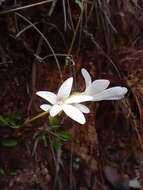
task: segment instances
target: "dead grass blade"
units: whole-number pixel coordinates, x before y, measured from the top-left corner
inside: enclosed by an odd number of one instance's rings
[[[60,66],[59,62],[57,58],[53,49],[48,40],[42,32],[29,20],[25,17],[19,13],[16,13],[18,16],[24,20],[29,24],[33,26],[33,27],[39,34],[43,39],[51,51],[56,62],[60,77],[61,81],[63,81],[63,78]]]
[[[42,2],[35,3],[28,5],[23,6],[8,10],[2,11],[1,10],[0,15],[11,13],[19,11],[26,9],[35,7],[36,6],[42,5],[48,3],[55,1],[53,0],[46,0],[44,1],[40,1]]]

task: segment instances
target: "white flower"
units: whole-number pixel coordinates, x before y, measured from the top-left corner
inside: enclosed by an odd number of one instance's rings
[[[40,107],[41,109],[45,111],[49,111],[50,115],[51,116],[53,117],[60,113],[62,111],[64,111],[65,112],[67,116],[81,124],[84,124],[86,121],[84,116],[83,113],[88,113],[91,111],[84,105],[80,104],[81,102],[90,101],[93,99],[91,96],[79,94],[75,94],[70,96],[72,88],[73,80],[73,78],[71,77],[66,80],[63,83],[60,87],[57,94],[47,91],[40,91],[36,92],[37,95],[43,98],[49,102],[51,104],[42,104]]]
[[[110,100],[115,100],[122,99],[127,92],[128,91],[127,88],[119,86],[110,88],[107,89],[108,85],[109,87],[110,82],[111,81],[102,79],[96,80],[92,82],[91,77],[87,70],[83,68],[81,71],[85,81],[86,86],[85,90],[82,94],[93,97],[93,99],[92,101]]]
[[[65,112],[67,116],[81,124],[84,124],[86,121],[84,116],[83,113],[89,113],[90,111],[88,107],[80,103],[90,101],[112,100],[117,100],[123,98],[124,96],[127,92],[127,88],[118,86],[106,89],[109,85],[109,80],[104,80],[104,79],[92,81],[90,76],[87,70],[86,69],[82,69],[81,71],[85,81],[86,87],[84,92],[80,93],[76,93],[71,95],[72,86],[73,82],[73,77],[71,77],[64,81],[62,85],[60,87],[57,94],[54,93],[49,91],[40,91],[36,92],[36,94],[49,102],[51,104],[43,104],[39,107],[43,110],[50,113],[50,116],[54,117],[62,111],[64,111]]]

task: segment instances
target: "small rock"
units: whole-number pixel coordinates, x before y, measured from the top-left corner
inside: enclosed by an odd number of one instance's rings
[[[138,179],[136,178],[135,178],[129,181],[129,187],[132,188],[137,189],[141,189],[141,185]]]

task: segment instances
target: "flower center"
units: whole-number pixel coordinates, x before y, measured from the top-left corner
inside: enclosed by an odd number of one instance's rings
[[[57,100],[57,104],[60,105],[64,104],[63,103],[63,102],[62,98],[58,98]]]

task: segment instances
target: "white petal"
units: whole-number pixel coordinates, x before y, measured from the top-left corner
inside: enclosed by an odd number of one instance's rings
[[[50,115],[53,117],[57,115],[58,113],[62,111],[62,107],[59,105],[55,105],[51,108],[50,113]]]
[[[113,96],[115,97],[110,97],[105,100],[119,100],[124,98],[124,96]]]
[[[87,93],[90,95],[94,95],[101,92],[107,88],[109,86],[110,82],[109,80],[99,79],[101,80],[96,80],[92,82],[91,86],[87,89]]]
[[[128,91],[127,88],[123,87],[114,87],[107,89],[102,92],[97,94],[93,96],[95,98],[92,100],[96,101],[107,100],[114,100],[118,99],[116,100],[123,98],[124,96],[127,92]]]
[[[91,82],[91,77],[87,70],[83,68],[81,71],[82,74],[84,78],[86,86],[86,89],[90,86],[92,81]]]
[[[86,113],[90,113],[90,111],[88,107],[82,104],[75,104],[74,106],[80,110],[81,112]]]
[[[40,107],[41,109],[45,111],[49,111],[50,110],[52,106],[47,104],[42,104]]]
[[[70,95],[72,88],[73,81],[73,77],[71,77],[69,78],[63,82],[63,83],[60,87],[58,91],[57,96],[58,100],[64,100]]]
[[[56,94],[53,93],[48,91],[39,91],[35,93],[37,94],[35,95],[37,95],[46,100],[52,104],[55,104],[56,102],[56,98],[57,98]]]
[[[85,124],[86,121],[84,116],[82,112],[80,111],[75,107],[71,105],[66,105],[66,104],[62,106],[63,108],[63,110],[66,114],[68,116],[72,119],[76,121],[81,124]]]
[[[81,95],[83,94],[79,95],[81,94],[77,95],[79,94],[75,95],[73,95],[68,98],[65,102],[66,104],[77,103],[91,101],[93,100],[93,97],[91,96]]]

